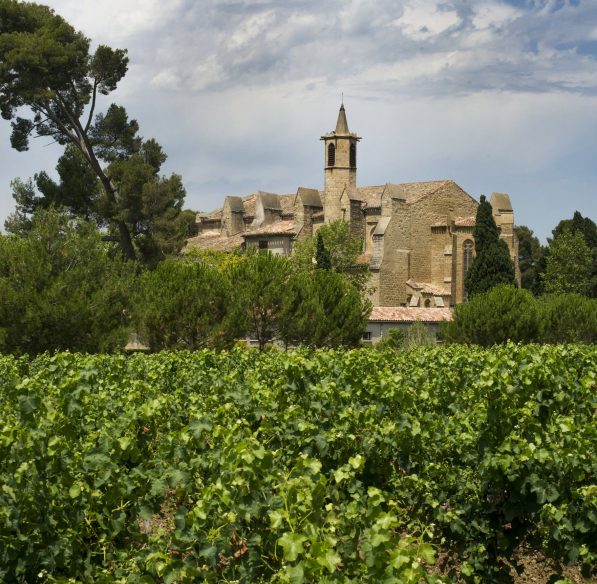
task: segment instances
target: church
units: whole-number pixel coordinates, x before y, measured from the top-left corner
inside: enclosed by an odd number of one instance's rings
[[[357,180],[357,156],[360,137],[349,129],[344,104],[340,108],[335,129],[322,136],[324,160],[324,189],[299,187],[294,194],[277,194],[260,191],[243,197],[226,196],[222,207],[210,213],[200,213],[197,217],[197,236],[188,241],[188,247],[229,251],[239,248],[257,247],[277,254],[290,255],[295,241],[313,236],[321,225],[338,220],[348,221],[352,235],[363,240],[362,261],[367,263],[371,272],[372,302],[380,314],[384,313],[383,307],[410,308],[415,310],[398,312],[409,315],[415,320],[422,320],[424,315],[446,313],[448,308],[465,300],[464,277],[474,255],[473,231],[478,202],[452,180],[359,186]],[[514,230],[514,217],[509,195],[494,192],[490,198],[494,217],[502,238],[506,241],[518,275],[517,239]],[[434,312],[430,308],[440,308],[445,310]]]

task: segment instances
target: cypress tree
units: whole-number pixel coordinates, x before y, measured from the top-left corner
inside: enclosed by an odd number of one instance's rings
[[[481,196],[476,216],[476,223],[473,233],[476,255],[465,277],[465,289],[469,297],[487,291],[498,284],[505,284],[516,285],[514,268],[506,242],[500,239],[499,232],[492,213],[492,208],[485,196]]]
[[[315,256],[317,269],[330,270],[332,266],[331,265],[331,259],[329,251],[325,247],[322,235],[318,231],[316,242],[316,254]]]

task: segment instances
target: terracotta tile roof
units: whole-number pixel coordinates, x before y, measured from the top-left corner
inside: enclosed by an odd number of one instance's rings
[[[203,249],[210,249],[220,251],[232,251],[242,245],[244,241],[242,233],[229,237],[227,237],[218,230],[210,230],[202,233],[197,236],[187,240],[187,247],[193,247]]]
[[[208,213],[204,213],[198,214],[202,221],[217,220],[221,219],[223,213],[223,209],[224,208],[220,207]]]
[[[394,184],[389,182],[386,186],[392,198],[397,198],[404,199],[408,204],[412,204],[422,199],[444,187],[454,182],[450,180],[441,180],[437,181],[418,182]]]
[[[452,312],[450,308],[420,308],[398,307],[373,307],[369,320],[371,322],[413,322],[418,321],[431,323],[444,321],[448,321],[452,319]]]
[[[436,296],[447,296],[451,295],[451,291],[450,287],[440,286],[429,283],[421,282],[416,282],[412,278],[407,281],[407,285],[416,290]]]
[[[474,227],[476,223],[476,219],[475,216],[471,216],[467,217],[456,217],[454,218],[454,222],[456,226],[467,227]]]
[[[245,216],[252,217],[255,215],[256,196],[254,193],[243,198],[243,204]]]
[[[271,224],[253,229],[249,230],[242,235],[249,237],[256,235],[293,235],[297,233],[297,226],[293,220],[283,220],[281,221],[277,221]]]
[[[357,188],[358,198],[360,200],[364,203],[367,208],[373,208],[381,206],[381,196],[386,185],[377,185],[375,186],[366,186]]]

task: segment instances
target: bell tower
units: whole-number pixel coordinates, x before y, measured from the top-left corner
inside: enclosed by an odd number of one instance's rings
[[[325,171],[324,194],[324,218],[326,223],[342,218],[340,200],[345,188],[356,189],[357,153],[357,144],[361,138],[349,131],[344,104],[340,108],[335,130],[324,135],[321,139],[324,143],[324,165]]]

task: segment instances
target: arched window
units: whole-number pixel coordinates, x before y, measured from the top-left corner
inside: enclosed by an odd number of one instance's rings
[[[473,242],[470,240],[465,240],[463,244],[463,274],[467,273],[472,263],[473,255]]]
[[[431,301],[429,298],[425,300],[424,304],[425,308],[427,308],[431,307]]]
[[[328,147],[328,166],[331,167],[335,166],[335,148],[334,144],[330,143]]]
[[[353,143],[350,146],[349,159],[350,167],[355,168],[356,166],[356,145],[357,144]]]

